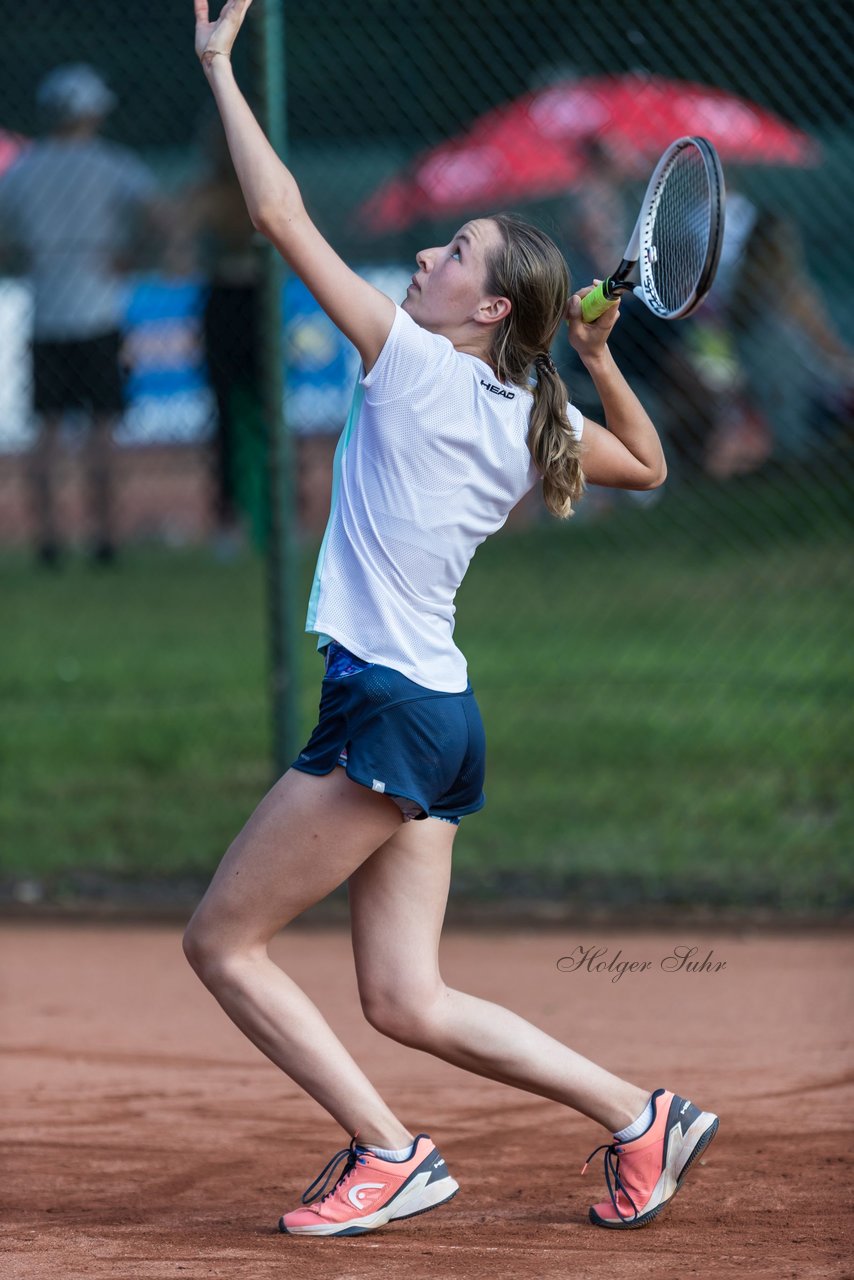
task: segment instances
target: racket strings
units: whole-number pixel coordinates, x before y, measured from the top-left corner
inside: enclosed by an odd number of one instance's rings
[[[704,158],[695,146],[688,146],[679,152],[662,176],[645,230],[642,248],[642,272],[645,290],[655,309],[664,315],[673,315],[688,305],[697,289],[707,263],[712,232],[714,196]]]

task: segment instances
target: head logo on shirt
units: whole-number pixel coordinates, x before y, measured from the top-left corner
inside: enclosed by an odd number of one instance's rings
[[[490,392],[501,396],[509,400],[515,399],[515,392],[510,391],[505,388],[495,384],[489,383],[481,379],[479,384]]]

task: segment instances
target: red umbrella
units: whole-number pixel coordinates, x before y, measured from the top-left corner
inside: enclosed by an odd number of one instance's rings
[[[723,90],[704,85],[652,76],[632,74],[591,78],[556,84],[491,113],[494,119],[517,111],[529,117],[544,137],[565,142],[593,136],[607,141],[613,154],[633,159],[639,151],[648,159],[654,159],[674,138],[695,133],[712,140],[724,162],[748,164],[809,166],[818,162],[820,149],[812,138],[767,110]]]
[[[530,122],[520,119],[512,131],[508,130],[494,140],[484,136],[482,142],[473,135],[445,143],[421,154],[411,171],[387,182],[365,202],[357,214],[364,227],[374,232],[400,230],[421,219],[438,218],[493,202],[499,192],[504,201],[526,200],[565,189],[575,183],[585,166],[580,149],[545,139]]]
[[[498,107],[476,120],[464,135],[421,154],[406,173],[385,183],[359,210],[359,221],[374,233],[402,229],[420,219],[448,216],[499,203],[556,196],[573,186],[584,171],[588,144],[595,139],[604,144],[610,157],[629,174],[640,177],[668,143],[685,134],[699,134],[712,140],[725,163],[808,166],[818,163],[821,150],[812,138],[767,110],[721,89],[658,77],[633,74],[583,78],[559,82]]]

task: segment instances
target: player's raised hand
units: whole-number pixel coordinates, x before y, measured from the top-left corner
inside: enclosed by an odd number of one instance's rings
[[[594,286],[588,286],[579,290],[571,297],[567,306],[565,316],[570,344],[583,359],[597,356],[604,350],[611,332],[619,317],[619,301],[609,308],[592,323],[585,323],[582,317],[581,306],[581,299],[593,290]]]
[[[209,11],[208,0],[194,0],[194,6],[196,23],[195,36],[195,52],[206,67],[218,54],[229,58],[232,47],[249,8],[253,0],[227,0],[215,22],[209,21]]]

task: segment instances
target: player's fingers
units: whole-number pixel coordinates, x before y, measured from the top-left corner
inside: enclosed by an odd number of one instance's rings
[[[239,27],[241,25],[253,0],[227,0],[221,13],[221,17],[227,14],[233,15],[236,19]]]
[[[207,23],[209,20],[209,10],[207,0],[194,0],[194,5],[195,19],[197,23]]]

